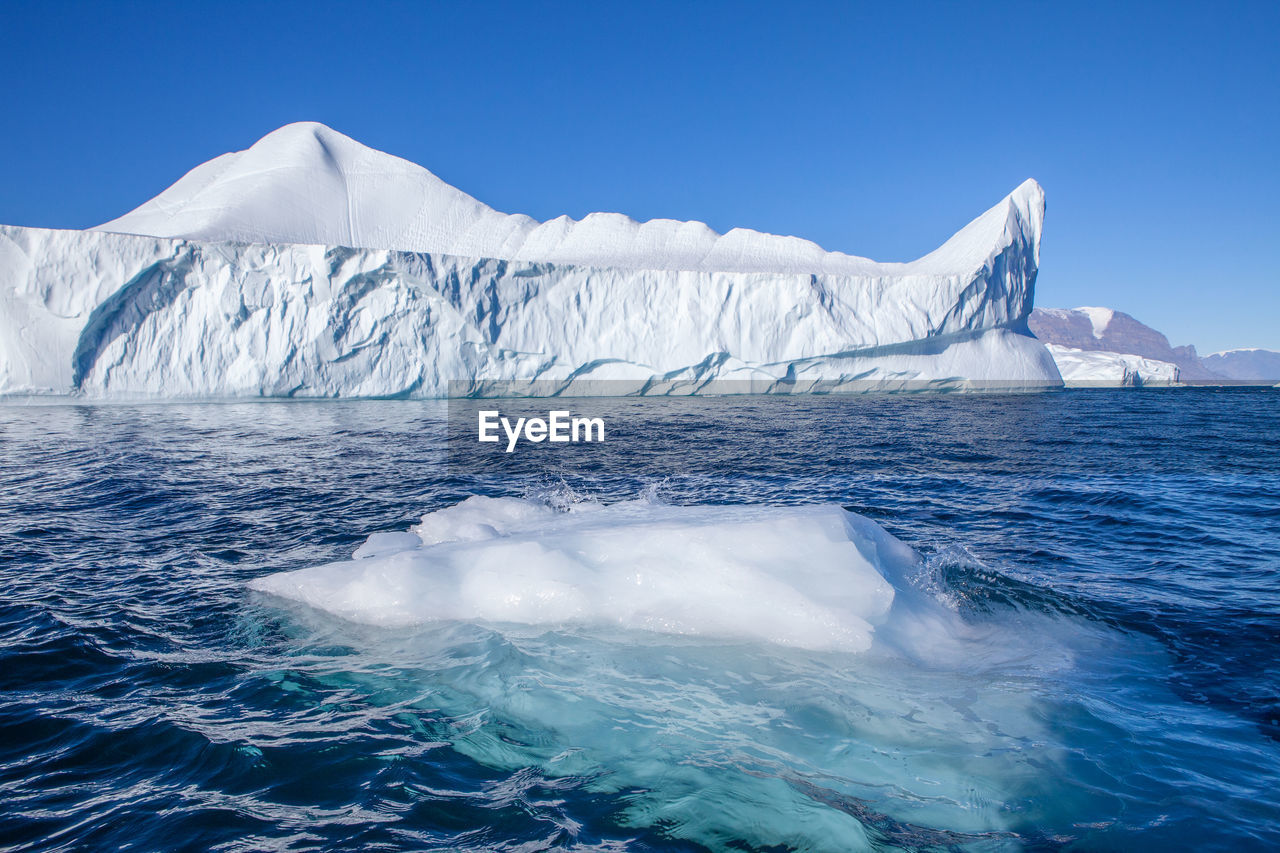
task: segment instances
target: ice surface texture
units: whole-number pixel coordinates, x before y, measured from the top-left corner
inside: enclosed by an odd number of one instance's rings
[[[865,651],[895,603],[895,587],[919,566],[916,554],[873,522],[834,506],[793,507],[667,506],[639,500],[608,505],[581,503],[564,512],[537,501],[477,496],[451,507],[426,514],[410,534],[376,533],[348,561],[276,574],[252,582],[255,589],[306,603],[356,622],[394,626],[450,621],[552,626],[585,625],[693,636],[757,640],[818,650]],[[899,601],[898,613],[912,609]]]
[[[494,211],[414,165],[361,145],[320,125],[300,123],[273,133],[247,151],[224,155],[197,168],[138,210],[89,232],[0,227],[0,394],[49,393],[152,397],[267,396],[444,396],[458,379],[465,394],[501,393],[496,382],[538,380],[543,393],[581,390],[596,379],[595,393],[698,392],[711,380],[743,380],[750,391],[918,387],[1047,387],[1061,381],[1048,352],[1028,334],[1044,209],[1041,187],[1029,180],[929,255],[908,264],[883,264],[824,250],[807,241],[738,229],[721,236],[700,223],[637,222],[613,213],[543,223]]]
[[[1095,350],[1084,350],[1050,343],[1045,345],[1052,355],[1066,385],[1070,387],[1118,386],[1127,387],[1169,386],[1178,384],[1180,377],[1179,365],[1132,354]]]

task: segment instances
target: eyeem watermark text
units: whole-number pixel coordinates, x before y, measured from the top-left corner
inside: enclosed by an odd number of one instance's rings
[[[515,421],[500,415],[500,410],[479,410],[478,415],[478,441],[485,443],[495,443],[502,440],[500,432],[505,435],[506,445],[505,452],[512,453],[521,439],[534,443],[546,441],[554,443],[604,442],[605,437],[605,426],[602,418],[575,417],[567,410],[549,411],[546,419],[539,417],[518,417]]]

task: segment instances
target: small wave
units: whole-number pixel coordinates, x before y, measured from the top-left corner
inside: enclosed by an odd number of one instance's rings
[[[952,543],[942,547],[924,560],[924,569],[917,577],[916,584],[946,606],[967,615],[991,614],[1003,609],[1023,610],[1050,615],[1065,615],[1099,619],[1090,608],[1050,589],[1025,582],[1001,572],[975,555],[965,546]]]

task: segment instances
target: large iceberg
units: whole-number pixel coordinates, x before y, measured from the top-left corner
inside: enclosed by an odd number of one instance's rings
[[[95,229],[74,232],[0,225],[0,394],[81,394],[89,396],[443,396],[447,394],[695,392],[709,390],[787,391],[933,387],[1043,388],[1061,384],[1053,359],[1028,332],[1044,207],[1042,188],[1029,180],[933,252],[911,263],[882,263],[824,250],[808,241],[738,229],[719,235],[703,224],[656,220],[639,224],[617,213],[539,222],[495,211],[413,164],[363,146],[323,125],[304,123],[281,128],[245,151],[223,155],[198,167],[139,209]]]

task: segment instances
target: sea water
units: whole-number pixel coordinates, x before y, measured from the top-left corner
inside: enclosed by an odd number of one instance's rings
[[[13,849],[1004,850],[1033,849],[1273,849],[1280,841],[1280,392],[1172,388],[1035,394],[574,401],[570,407],[609,425],[604,443],[508,454],[470,443],[465,417],[439,401],[0,405],[0,845]]]

